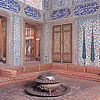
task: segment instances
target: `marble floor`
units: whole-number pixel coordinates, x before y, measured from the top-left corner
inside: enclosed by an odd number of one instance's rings
[[[65,84],[70,87],[70,91],[66,94],[62,96],[58,97],[39,97],[31,96],[25,93],[25,89],[26,89],[31,86],[32,86],[33,82],[32,80],[23,82],[15,83],[7,85],[1,86],[0,87],[0,100],[100,100],[100,82],[91,81],[78,79],[69,78],[65,77],[61,77],[61,81]]]

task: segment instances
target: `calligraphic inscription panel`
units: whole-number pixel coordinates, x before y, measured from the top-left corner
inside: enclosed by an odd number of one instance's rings
[[[59,61],[57,62],[61,61],[61,26],[59,25],[55,26],[53,28],[53,61]]]
[[[64,62],[68,63],[72,62],[72,31],[71,24],[65,24],[67,25],[62,25],[62,36],[63,40],[62,38],[63,42],[63,46],[61,47],[63,47],[62,54],[62,62]]]

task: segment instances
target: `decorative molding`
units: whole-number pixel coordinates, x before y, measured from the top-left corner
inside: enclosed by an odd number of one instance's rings
[[[90,14],[94,13],[98,10],[99,6],[97,3],[98,2],[91,2],[93,3],[89,3],[76,6],[74,10],[74,14],[77,16],[82,15]]]
[[[19,13],[21,9],[20,5],[17,1],[11,0],[0,0],[0,7],[14,12]]]
[[[40,19],[41,18],[41,14],[40,11],[35,8],[27,6],[24,8],[25,15],[27,15],[29,17],[36,19]]]
[[[13,19],[12,30],[13,28],[12,35],[12,66],[20,66],[21,64],[21,29],[22,25],[21,27],[22,23],[21,25],[22,21],[22,20],[21,16],[15,15],[13,15]]]
[[[52,19],[53,20],[65,18],[71,14],[69,13],[71,13],[69,8],[63,8],[65,9],[54,10],[51,15]]]

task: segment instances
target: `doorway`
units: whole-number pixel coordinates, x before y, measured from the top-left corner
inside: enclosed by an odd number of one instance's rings
[[[52,55],[53,53],[53,59],[52,57],[53,61],[54,62],[67,63],[71,63],[72,61],[72,24],[65,24],[61,25],[57,25],[53,26],[53,50]]]

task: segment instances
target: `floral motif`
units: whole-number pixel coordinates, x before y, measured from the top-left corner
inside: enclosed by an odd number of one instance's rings
[[[64,18],[65,18],[71,14],[69,13],[71,13],[69,8],[63,8],[65,9],[61,9],[53,11],[51,16],[53,20]]]
[[[17,1],[11,0],[0,0],[0,7],[3,8],[7,9],[14,12],[19,13],[19,12],[21,9],[21,8]]]
[[[74,12],[76,16],[89,14],[93,13],[97,11],[99,7],[97,3],[95,2],[91,2],[93,3],[82,4],[84,5],[79,5],[75,7]]]

